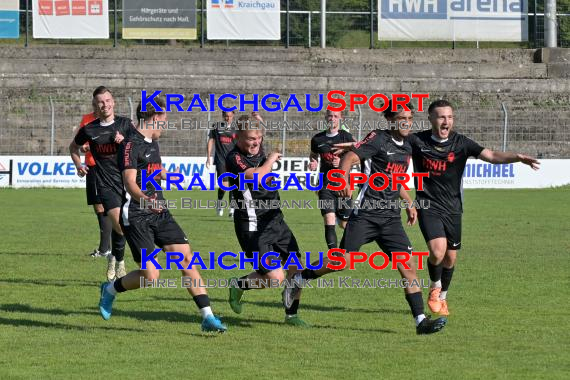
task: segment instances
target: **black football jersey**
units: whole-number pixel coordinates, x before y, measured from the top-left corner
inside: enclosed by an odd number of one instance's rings
[[[124,117],[116,116],[113,123],[109,124],[102,124],[99,119],[95,120],[79,130],[74,140],[76,144],[80,146],[89,143],[90,150],[95,160],[97,166],[96,175],[97,187],[99,192],[112,190],[118,194],[122,194],[123,187],[118,155],[119,145],[114,142],[116,132],[122,133],[126,140],[135,129],[130,119]]]
[[[274,208],[250,207],[256,205],[256,201],[263,201],[280,200],[279,192],[267,190],[260,184],[258,190],[253,190],[253,184],[248,183],[242,192],[239,190],[240,186],[239,173],[243,173],[250,168],[256,168],[263,165],[267,158],[262,149],[257,155],[249,156],[241,152],[237,146],[228,154],[226,161],[226,168],[229,172],[238,176],[234,183],[238,187],[232,191],[238,207],[234,211],[234,222],[237,228],[244,231],[258,231],[260,226],[266,223],[276,217],[282,217],[282,213],[280,209]]]
[[[158,142],[154,140],[147,138],[137,131],[134,131],[121,147],[120,153],[121,159],[121,171],[128,169],[137,169],[136,183],[141,189],[141,170],[146,170],[147,176],[156,170],[162,170],[162,164]],[[153,213],[149,210],[141,207],[138,199],[132,199],[125,187],[123,190],[123,200],[122,215],[128,219],[145,216]],[[147,182],[145,193],[148,197],[156,194],[156,200],[163,200],[164,198],[161,190],[156,190],[151,182]],[[160,174],[153,179],[161,186],[161,179]],[[167,213],[167,210],[162,211]]]
[[[328,184],[327,173],[332,169],[334,169],[332,162],[335,156],[332,152],[334,148],[334,144],[350,142],[354,142],[355,141],[351,134],[343,130],[339,130],[336,134],[332,135],[327,132],[329,131],[324,131],[317,134],[311,139],[311,151],[319,155],[320,157],[320,172],[323,173],[323,188]]]
[[[453,214],[462,214],[463,195],[462,178],[468,157],[478,157],[484,148],[472,140],[461,134],[452,132],[445,142],[438,142],[433,138],[431,129],[414,134],[410,135],[409,139],[413,149],[413,155],[414,171],[418,173],[429,173],[429,178],[423,178],[423,191],[417,191],[418,182],[415,178],[416,194],[417,200],[429,200],[431,210]]]
[[[362,170],[368,177],[376,173],[382,173],[386,175],[390,181],[388,187],[382,191],[378,191],[371,188],[368,183],[364,184],[360,191],[357,199],[361,205],[367,200],[378,201],[399,201],[399,195],[400,183],[396,190],[392,190],[392,173],[406,173],[411,160],[412,148],[409,142],[405,139],[400,142],[396,141],[391,135],[389,131],[379,129],[369,133],[364,139],[353,146],[352,151],[357,154],[361,160]],[[364,208],[357,212],[373,212],[384,217],[400,217],[400,207],[387,207],[385,208],[377,208],[372,210]],[[384,185],[384,180],[378,177],[374,179],[374,185],[380,187]]]
[[[215,143],[214,165],[215,164],[225,163],[226,158],[229,152],[235,147],[236,141],[236,132],[234,128],[230,128],[230,125],[224,122],[215,124],[215,128],[210,130],[209,134],[209,138],[213,138]]]

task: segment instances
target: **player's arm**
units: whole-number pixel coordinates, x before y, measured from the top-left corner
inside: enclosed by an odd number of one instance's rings
[[[311,150],[309,157],[309,170],[313,171],[317,169],[318,165],[318,161],[319,155],[316,153],[312,151]]]
[[[540,164],[538,160],[533,157],[517,153],[511,152],[501,152],[495,151],[488,149],[483,149],[479,155],[478,158],[484,161],[494,164],[505,164],[510,163],[521,162],[529,166],[534,170],[538,170]]]
[[[87,139],[83,129],[81,129],[72,141],[69,146],[69,151],[73,162],[76,168],[78,177],[82,177],[86,175],[88,171],[88,167],[83,165],[81,160],[80,151],[81,146],[87,142]]]
[[[409,206],[406,208],[407,218],[408,216],[407,225],[411,226],[415,224],[417,220],[417,211],[413,205],[413,201],[411,197],[408,192],[404,188],[404,186],[400,186],[399,193],[400,198],[404,200]]]
[[[162,167],[161,174],[161,180],[166,180],[167,178],[167,173],[176,174],[180,172],[180,167],[176,167],[174,171],[172,171],[168,172],[165,167]]]
[[[144,193],[141,189],[136,182],[137,174],[137,169],[132,168],[128,168],[123,170],[122,175],[125,188],[132,198],[138,200],[142,205],[142,202],[150,200],[150,197],[144,194]]]
[[[274,163],[278,161],[282,158],[282,154],[278,152],[271,152],[267,158],[264,164],[256,168],[249,168],[244,171],[244,177],[247,179],[253,179],[256,173],[258,177],[258,181],[261,185],[262,181],[262,178],[267,174],[271,172]]]
[[[206,166],[206,167],[208,170],[211,164],[210,161],[213,151],[215,142],[213,137],[208,138],[207,147]]]
[[[360,162],[360,158],[354,151],[348,151],[342,158],[339,165],[339,169],[344,172],[344,178],[346,185],[344,189],[339,192],[340,196],[350,198],[352,195],[352,191],[349,186],[349,177],[352,166]]]

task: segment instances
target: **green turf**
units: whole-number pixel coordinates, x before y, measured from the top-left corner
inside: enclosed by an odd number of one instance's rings
[[[304,294],[300,315],[314,327],[306,331],[284,326],[279,289],[246,292],[243,315],[234,315],[226,301],[226,289],[210,289],[211,305],[229,327],[228,334],[216,336],[200,333],[198,312],[184,289],[144,289],[119,295],[111,321],[103,321],[97,313],[98,286],[104,275],[105,261],[87,256],[98,242],[96,219],[85,203],[83,190],[0,190],[0,262],[0,378],[116,378],[120,377],[161,378],[256,378],[483,378],[549,379],[568,378],[570,330],[568,301],[569,269],[568,262],[570,222],[564,206],[570,189],[500,191],[496,190],[466,191],[462,249],[449,295],[451,318],[443,333],[418,337],[401,289],[307,289]],[[239,250],[231,222],[228,217],[218,218],[212,210],[177,210],[173,212],[191,239],[193,250],[210,251]],[[286,210],[286,219],[298,239],[302,249],[316,251],[325,248],[322,221],[318,210]],[[357,272],[340,274],[357,278],[398,278],[390,269],[379,273],[361,266]],[[418,226],[407,229],[416,250],[426,250]],[[247,271],[202,271],[205,278],[227,278]],[[313,198],[313,194],[290,191],[281,195],[286,199]],[[201,200],[215,197],[213,192],[192,192],[190,196]],[[179,272],[165,271],[164,278],[178,278]],[[173,193],[167,196],[176,199],[189,194]],[[134,269],[127,249],[127,268]],[[370,244],[363,249],[371,253],[376,247]],[[421,278],[428,279],[427,271],[422,271]]]

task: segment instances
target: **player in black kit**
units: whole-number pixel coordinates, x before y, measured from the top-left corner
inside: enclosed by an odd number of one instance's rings
[[[162,128],[154,123],[167,121],[166,112],[157,113],[152,106],[142,113],[140,103],[137,110],[137,119],[144,122],[126,141],[120,153],[122,174],[125,188],[121,211],[121,224],[123,228],[134,259],[141,269],[133,271],[113,282],[101,284],[101,296],[99,306],[102,317],[107,320],[111,317],[112,307],[116,294],[140,288],[142,279],[155,281],[161,274],[152,261],[147,261],[146,258],[154,254],[155,244],[167,252],[176,252],[181,254],[183,258],[180,262],[182,274],[194,283],[202,279],[196,267],[189,267],[192,257],[191,249],[186,236],[167,209],[160,206],[159,202],[164,200],[162,191],[157,190],[150,181],[145,192],[141,188],[141,171],[146,169],[147,175],[159,169],[161,173],[155,179],[159,185],[166,173],[162,165],[158,141]],[[203,319],[202,330],[224,332],[228,329],[213,315],[210,305],[210,301],[205,288],[191,286],[187,289],[199,309]],[[165,100],[160,98],[155,101],[161,108],[165,110]],[[145,258],[145,270],[141,265],[143,254]]]
[[[280,208],[256,208],[248,201],[276,201],[280,200],[278,191],[269,191],[261,186],[262,177],[271,171],[273,164],[282,158],[280,153],[273,152],[266,156],[262,148],[263,133],[256,121],[251,121],[249,116],[245,115],[239,118],[238,125],[238,135],[236,147],[227,155],[226,166],[228,171],[238,176],[235,181],[234,198],[240,208],[235,209],[234,220],[235,232],[242,249],[250,259],[257,253],[259,260],[255,271],[238,279],[232,279],[238,286],[231,286],[229,292],[229,302],[232,310],[238,314],[242,312],[241,299],[244,291],[252,289],[250,283],[259,279],[276,280],[281,284],[285,279],[285,274],[282,267],[273,270],[266,268],[267,263],[261,262],[262,256],[268,252],[277,252],[283,264],[292,252],[299,256],[299,248],[295,237],[285,222],[283,213]],[[309,326],[296,315],[299,305],[300,291],[294,297],[285,298],[292,293],[283,291],[283,302],[286,314],[285,323],[301,327]],[[245,179],[252,180],[257,173],[259,183],[258,191],[253,189],[253,184],[249,183],[240,191],[239,173],[244,173]],[[292,277],[299,270],[294,264],[288,267],[288,278]],[[265,283],[260,282],[260,288]]]
[[[427,115],[433,129],[410,135],[410,139],[413,149],[414,172],[429,173],[429,178],[424,178],[422,191],[416,190],[416,199],[421,200],[429,200],[430,208],[418,211],[419,225],[430,252],[428,266],[431,284],[428,306],[434,312],[444,316],[448,316],[447,293],[454,270],[457,252],[461,248],[462,208],[463,199],[462,188],[462,177],[468,157],[475,157],[494,164],[521,162],[536,170],[539,164],[536,159],[525,155],[508,152],[497,152],[484,148],[469,138],[453,131],[454,123],[453,107],[447,100],[437,100],[430,104]]]
[[[329,182],[327,179],[327,173],[332,169],[338,168],[340,163],[341,155],[335,152],[334,144],[354,142],[355,140],[349,132],[339,129],[339,123],[342,117],[340,112],[336,111],[327,110],[325,118],[328,124],[328,129],[315,135],[311,140],[311,148],[309,170],[316,170],[318,163],[318,158],[320,158],[320,173],[323,173],[323,180],[322,189],[318,191],[318,198],[325,207],[320,208],[324,220],[325,236],[325,240],[329,249],[338,247],[335,228],[338,216],[340,227],[344,229],[351,212],[350,206],[351,202],[351,198],[339,198],[338,193],[327,189],[326,186]],[[334,203],[332,207],[328,207],[330,202]],[[342,207],[347,204],[350,207]]]
[[[235,147],[236,141],[236,132],[232,125],[234,114],[232,111],[222,111],[224,122],[216,123],[214,128],[210,130],[207,146],[207,153],[206,168],[209,169],[210,165],[210,158],[212,154],[212,149],[215,149],[214,158],[214,163],[216,170],[216,174],[218,177],[227,171],[226,168],[226,158],[229,152]],[[225,193],[224,189],[218,188],[218,201],[222,200]],[[219,207],[217,209],[218,216],[223,216],[223,208]],[[223,183],[225,187],[229,186],[229,179],[225,177]],[[232,217],[234,212],[233,208],[230,208],[229,213],[229,217]],[[232,199],[232,194],[229,193],[230,203]]]
[[[131,132],[134,128],[130,119],[114,115],[114,100],[110,91],[105,86],[100,86],[93,92],[93,103],[97,110],[99,118],[80,129],[69,147],[72,159],[77,169],[78,175],[82,177],[87,174],[89,168],[81,164],[80,149],[85,143],[89,143],[89,148],[96,162],[96,183],[97,191],[106,214],[113,224],[113,231],[111,236],[112,244],[112,255],[108,256],[107,280],[111,281],[116,277],[120,277],[126,274],[124,262],[124,256],[125,240],[119,224],[119,215],[122,198],[123,185],[117,155],[120,144]]]
[[[358,251],[362,245],[375,241],[391,259],[393,252],[408,252],[411,256],[412,246],[402,226],[399,201],[400,197],[411,203],[411,199],[402,186],[398,184],[398,190],[392,190],[391,185],[382,191],[374,190],[367,182],[361,189],[357,198],[359,204],[374,203],[387,206],[378,208],[355,208],[348,221],[340,246],[348,252]],[[355,144],[341,160],[340,168],[345,174],[346,188],[340,192],[340,196],[351,196],[349,185],[349,172],[353,165],[363,161],[363,172],[369,177],[376,173],[382,173],[389,178],[395,173],[406,173],[411,159],[412,147],[406,138],[410,132],[413,119],[413,111],[406,111],[400,106],[393,112],[391,102],[384,114],[392,126],[390,130],[374,130],[361,141]],[[422,294],[417,278],[415,261],[411,258],[407,261],[408,269],[398,262],[398,269],[402,277],[407,280],[408,286],[404,287],[405,296],[415,320],[417,334],[429,334],[439,332],[445,325],[447,321],[444,317],[432,320],[424,314],[424,308]],[[324,267],[316,270],[305,269],[301,275],[303,279],[310,280],[335,270]],[[409,225],[415,224],[417,212],[410,206],[406,209]],[[374,184],[380,188],[384,181],[378,177],[374,179]],[[407,107],[414,110],[410,102]]]

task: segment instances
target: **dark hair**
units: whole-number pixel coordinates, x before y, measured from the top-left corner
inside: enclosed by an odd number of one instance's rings
[[[93,98],[95,98],[97,96],[108,92],[109,93],[112,95],[111,91],[107,88],[104,86],[100,86],[96,88],[93,93]]]
[[[437,100],[431,103],[428,108],[428,114],[431,114],[432,112],[435,108],[448,107],[452,108],[452,111],[454,108],[450,102],[446,100],[442,99],[438,100]]]
[[[142,112],[142,104],[143,103],[139,102],[136,113],[137,115],[137,120],[142,120],[147,121],[151,119],[155,114],[163,113],[165,112],[166,104],[165,97],[157,96],[154,100],[159,107],[163,109],[163,112],[157,112],[153,106],[148,103],[146,107],[146,111]]]
[[[232,113],[233,115],[234,111],[222,111],[222,117],[225,117],[228,113]]]
[[[391,119],[395,117],[399,113],[405,110],[403,106],[401,104],[397,104],[396,111],[392,111],[392,100],[388,101],[388,105],[387,109],[382,112],[385,118],[387,119]],[[404,105],[413,113],[414,112],[414,108],[411,102],[409,102]]]

